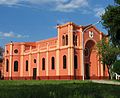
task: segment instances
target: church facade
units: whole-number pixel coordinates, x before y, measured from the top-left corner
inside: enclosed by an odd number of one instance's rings
[[[103,66],[99,60],[99,56],[97,55],[97,51],[95,47],[97,42],[101,40],[101,39],[105,37],[105,35],[101,32],[94,26],[80,26],[75,24],[71,22],[66,23],[66,24],[57,26],[58,36],[54,38],[52,38],[45,40],[33,42],[12,42],[5,45],[5,52],[4,56],[5,60],[4,71],[4,79],[8,80],[9,79],[23,79],[28,80],[33,79],[37,79],[41,80],[46,79],[84,79],[99,79],[104,78],[108,76],[107,69],[105,66]]]

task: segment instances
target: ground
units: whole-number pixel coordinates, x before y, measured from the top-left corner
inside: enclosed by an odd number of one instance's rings
[[[105,84],[97,83],[95,82],[100,82],[104,83],[107,81],[100,81],[102,80],[95,81],[97,80],[91,81],[91,80],[86,81],[72,80],[73,81],[69,80],[51,80],[37,81],[33,80],[27,81],[22,80],[12,81],[8,81],[2,80],[4,81],[0,81],[0,98],[119,98],[120,94],[120,85],[115,85],[116,83],[120,83],[120,82],[114,82],[114,84]],[[108,83],[110,82],[109,80]]]

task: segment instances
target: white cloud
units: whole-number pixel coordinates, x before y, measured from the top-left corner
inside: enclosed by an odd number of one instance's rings
[[[58,0],[24,0],[27,2],[34,4],[44,4],[53,2],[60,1]]]
[[[42,7],[40,5],[42,4],[48,6],[48,4],[50,8],[56,10],[54,11],[68,12],[73,11],[78,8],[85,7],[88,5],[88,1],[86,0],[0,0],[0,5],[15,6],[28,7],[28,6],[32,8],[32,7],[32,6],[36,6],[36,5],[40,8]],[[33,7],[33,8],[37,8],[38,7]]]
[[[70,1],[62,2],[57,2],[56,9],[55,10],[63,12],[70,12],[75,10],[75,9],[88,6],[88,4],[87,0],[68,0]]]
[[[0,0],[0,5],[13,5],[18,3],[22,0]]]
[[[50,10],[64,12],[71,12],[76,10],[76,9],[80,12],[82,13],[80,14],[90,14],[94,13],[95,15],[95,17],[99,17],[103,14],[104,14],[105,11],[104,8],[100,7],[101,6],[95,7],[93,10],[89,5],[88,0],[0,0],[0,5],[13,6],[22,7],[26,7],[40,10],[43,6],[47,9],[47,7],[49,11]]]
[[[101,7],[99,8],[95,8],[93,11],[95,12],[95,16],[98,17],[99,17],[103,14],[105,13],[105,9]]]
[[[14,32],[10,32],[8,33],[3,33],[3,36],[6,37],[12,37],[12,38],[16,36],[12,33]]]
[[[16,33],[10,32],[0,32],[0,35],[3,39],[4,37],[15,38],[25,38],[30,36],[27,35],[15,34]]]

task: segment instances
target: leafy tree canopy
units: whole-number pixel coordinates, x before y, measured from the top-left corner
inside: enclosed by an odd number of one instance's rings
[[[108,34],[110,37],[112,42],[115,46],[117,46],[115,45],[120,46],[120,0],[115,0],[115,5],[109,5],[105,10],[105,14],[103,14],[101,18],[102,18],[102,23],[104,27],[108,30]]]
[[[116,3],[120,5],[120,0],[115,0]]]
[[[97,47],[99,58],[100,56],[100,61],[105,65],[106,65],[108,69],[109,78],[110,80],[110,67],[111,69],[112,63],[113,65],[116,60],[117,56],[120,52],[120,49],[112,45],[113,44],[109,42],[111,41],[104,39],[102,40],[97,43]]]
[[[113,65],[112,71],[118,73],[116,74],[120,74],[120,60],[116,61]]]

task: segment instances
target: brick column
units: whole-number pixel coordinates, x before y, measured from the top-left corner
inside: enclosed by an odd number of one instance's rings
[[[59,59],[60,61],[59,56],[59,43],[58,45],[59,41],[57,41],[57,45],[56,56],[56,76],[59,76]]]
[[[30,46],[30,50],[29,57],[29,64],[28,62],[29,66],[28,68],[29,76],[30,78],[31,76],[31,65],[32,53],[32,46]]]
[[[82,41],[84,41],[82,37],[82,28],[79,29],[80,33],[80,40],[79,38],[80,42],[80,63],[81,73],[82,79],[83,77],[83,72],[85,75],[84,69],[83,62],[84,59],[82,54],[84,46],[83,48],[82,43]],[[83,37],[84,37],[84,36],[83,35]],[[83,60],[82,59],[83,57]],[[84,65],[85,65],[85,64],[84,63]]]
[[[41,76],[40,75],[40,50],[38,45],[38,49],[37,58],[37,77]]]
[[[7,50],[5,45],[5,62],[3,67],[3,71],[4,75],[3,73],[4,77],[8,77],[6,74],[6,62],[7,58],[6,60],[7,53],[6,52]]]
[[[9,70],[9,77],[11,80],[12,74],[12,64],[14,67],[13,63],[12,59],[13,61],[12,55],[13,57],[13,43],[11,41],[10,46],[10,57],[9,61],[10,59]]]
[[[71,53],[70,49],[71,43],[71,34],[69,34],[73,31],[71,31],[71,27],[72,26],[68,25],[68,40],[69,38],[68,43],[68,51],[67,62],[68,74],[69,75],[71,75],[71,60],[70,62],[71,58]]]
[[[20,63],[20,75],[21,79],[23,76],[23,72],[24,68],[23,70],[24,62],[24,44],[22,44],[21,46],[21,50]]]
[[[74,76],[74,52],[73,39],[73,25],[71,25],[70,40],[70,51],[71,57],[70,62],[71,66],[70,64],[71,68],[71,76]]]
[[[71,22],[69,26],[68,24],[68,40],[69,38],[68,47],[68,58],[67,56],[68,60],[68,75],[73,76],[74,76],[74,52],[73,39],[73,24]]]
[[[60,74],[60,29],[61,28],[57,27],[58,33],[58,37],[57,42],[56,46],[57,44],[56,57],[56,76],[58,76],[59,78]]]
[[[49,65],[48,57],[49,45],[49,43],[47,43],[47,47],[46,58],[46,69],[45,67],[46,71],[46,76],[48,76],[48,63]]]

